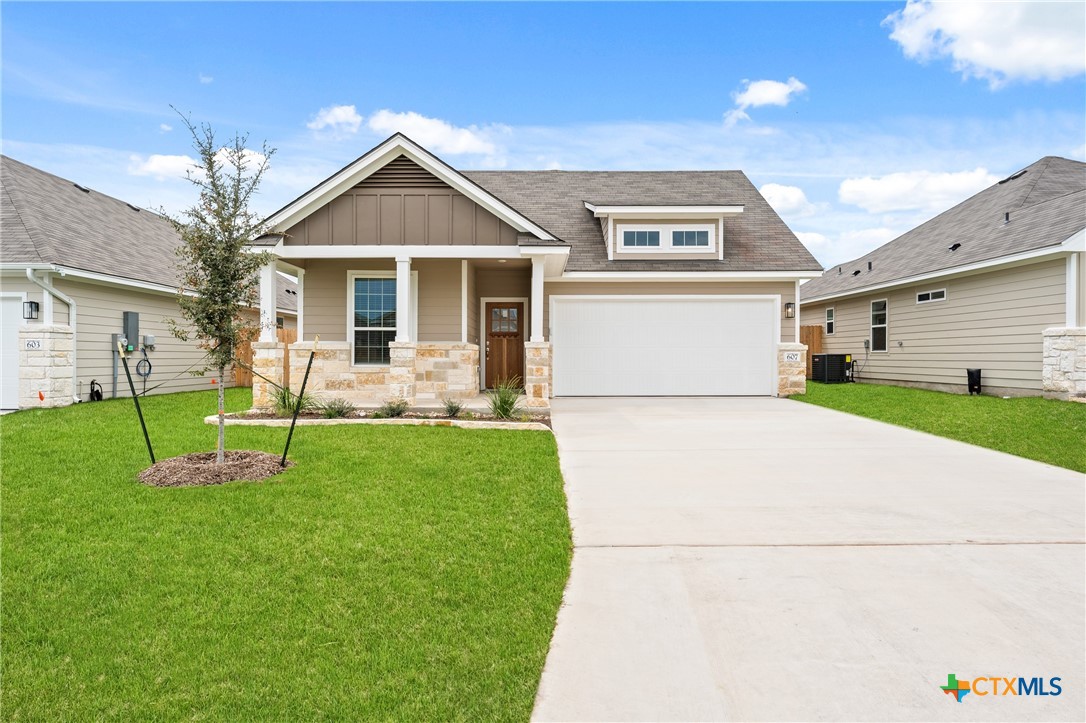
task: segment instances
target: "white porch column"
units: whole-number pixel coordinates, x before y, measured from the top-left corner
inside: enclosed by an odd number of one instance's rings
[[[396,257],[396,302],[397,325],[396,342],[408,342],[413,341],[411,337],[411,321],[413,313],[411,307],[411,257]]]
[[[544,342],[544,327],[543,322],[544,308],[544,272],[545,258],[541,256],[532,256],[532,265],[530,315],[531,319],[530,342]]]
[[[303,326],[304,316],[304,285],[305,269],[298,269],[297,273],[296,304],[296,322],[297,340],[300,342],[304,340],[303,334],[304,324]]]
[[[260,311],[260,342],[277,342],[276,329],[276,265],[273,261],[261,267],[259,285]]]

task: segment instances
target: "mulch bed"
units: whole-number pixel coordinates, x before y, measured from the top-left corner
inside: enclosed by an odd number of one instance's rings
[[[281,456],[259,451],[238,450],[225,452],[225,463],[216,465],[216,453],[197,453],[161,460],[138,475],[139,480],[148,486],[165,487],[206,486],[241,480],[259,481],[279,474],[283,469],[280,465]],[[294,466],[288,459],[287,466]]]
[[[465,421],[510,422],[526,421],[539,423],[551,427],[551,415],[526,412],[528,419],[521,419],[519,413],[516,417],[509,419],[502,419],[487,413],[472,411],[470,416],[462,415],[456,418]],[[289,415],[284,417],[272,411],[263,410],[226,415],[247,419],[292,419]],[[447,415],[438,411],[407,411],[398,418],[413,419],[451,419]],[[344,419],[374,419],[373,409],[357,411],[347,415]],[[310,419],[321,419],[325,418],[320,411],[304,411],[299,414],[299,420]]]

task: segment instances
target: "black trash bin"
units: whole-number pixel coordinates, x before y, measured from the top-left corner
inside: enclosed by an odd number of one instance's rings
[[[967,374],[968,394],[981,394],[981,374],[982,370],[978,368],[974,368],[972,369],[967,369]]]

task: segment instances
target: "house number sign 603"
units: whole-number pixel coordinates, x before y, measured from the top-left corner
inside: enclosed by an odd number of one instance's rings
[[[799,352],[785,352],[785,362],[799,362],[801,356]]]
[[[34,339],[28,339],[24,341],[24,350],[38,350],[42,349],[42,340]]]

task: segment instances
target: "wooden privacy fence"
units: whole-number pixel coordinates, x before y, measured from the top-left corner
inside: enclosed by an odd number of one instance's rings
[[[289,387],[290,379],[289,353],[286,346],[297,341],[297,329],[277,328],[277,342],[284,345],[283,380],[283,387]],[[235,385],[241,387],[250,387],[254,384],[252,371],[239,365],[235,365]],[[251,367],[253,362],[253,353],[251,342],[246,341],[238,346],[237,359],[247,367]]]
[[[809,380],[812,376],[812,358],[814,354],[822,353],[823,327],[820,325],[800,326],[800,343],[807,345],[808,349],[806,359],[806,376]]]

